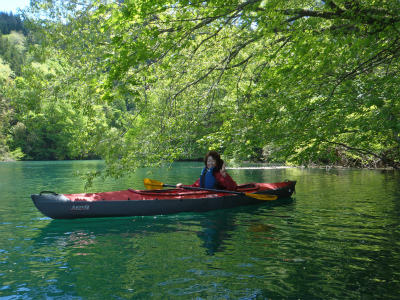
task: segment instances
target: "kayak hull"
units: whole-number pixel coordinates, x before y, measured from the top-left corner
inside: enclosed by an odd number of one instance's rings
[[[153,191],[137,190],[132,190],[98,193],[76,194],[58,194],[51,192],[42,192],[38,194],[31,195],[34,204],[39,211],[46,216],[55,219],[72,219],[79,218],[112,217],[141,216],[162,215],[186,212],[205,212],[220,209],[227,209],[236,207],[266,203],[273,206],[285,204],[292,195],[295,190],[296,181],[284,181],[286,182],[268,184],[254,183],[239,186],[238,190],[247,193],[265,194],[278,196],[278,199],[271,201],[260,200],[243,194],[234,194],[205,191],[189,191],[182,189],[174,189]]]

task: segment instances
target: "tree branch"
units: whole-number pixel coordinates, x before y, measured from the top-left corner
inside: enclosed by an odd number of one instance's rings
[[[354,20],[356,15],[364,24],[373,25],[381,25],[385,26],[396,23],[400,21],[400,17],[396,14],[395,16],[391,15],[389,11],[381,10],[379,9],[361,8],[357,5],[350,6],[348,10],[343,10],[339,8],[331,1],[329,7],[334,8],[334,12],[328,11],[320,11],[305,9],[297,8],[299,9],[286,9],[279,12],[283,13],[284,15],[293,16],[284,22],[288,23],[304,17],[315,17],[327,19],[335,19],[337,18],[349,20]]]
[[[341,146],[349,150],[355,151],[361,154],[367,154],[379,159],[385,164],[390,166],[397,170],[400,170],[400,169],[396,164],[393,160],[393,162],[387,159],[384,155],[382,156],[379,155],[368,150],[352,147],[343,143],[335,142],[333,142],[325,140],[326,143]]]

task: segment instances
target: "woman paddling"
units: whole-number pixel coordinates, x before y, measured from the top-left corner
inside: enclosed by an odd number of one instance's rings
[[[220,154],[217,152],[212,150],[207,153],[204,160],[205,166],[202,171],[199,179],[193,184],[187,187],[197,187],[215,189],[224,189],[232,191],[236,191],[237,187],[236,183],[230,176],[226,171],[224,161],[220,158]],[[175,187],[180,188],[182,185],[182,183],[178,183]]]

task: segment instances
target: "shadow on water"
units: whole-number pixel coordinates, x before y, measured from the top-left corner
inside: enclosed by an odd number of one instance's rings
[[[226,249],[225,245],[227,241],[231,240],[232,235],[240,224],[238,226],[237,214],[244,215],[254,215],[258,209],[256,207],[248,206],[246,207],[236,208],[229,211],[222,211],[210,212],[208,217],[200,221],[201,230],[197,232],[197,236],[203,241],[203,247],[206,248],[206,255],[214,256],[218,252],[222,252]],[[268,203],[259,205],[266,209],[271,209],[276,206],[292,204],[294,198],[287,198],[285,199],[280,199],[279,202],[273,205]]]

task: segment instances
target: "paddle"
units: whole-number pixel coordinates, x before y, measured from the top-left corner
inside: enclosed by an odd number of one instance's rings
[[[233,191],[219,190],[196,187],[193,187],[181,186],[181,188],[188,189],[203,190],[216,192],[223,193],[227,193],[243,195],[254,198],[260,200],[270,201],[275,200],[278,198],[276,195],[268,195],[258,194],[239,192]],[[177,186],[165,184],[161,182],[155,180],[149,179],[144,179],[143,182],[146,188],[152,190],[162,189],[164,187],[175,187]]]

